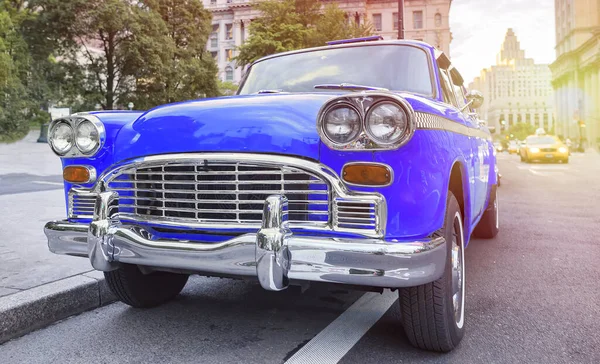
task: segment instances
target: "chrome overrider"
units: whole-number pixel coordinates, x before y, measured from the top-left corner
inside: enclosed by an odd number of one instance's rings
[[[257,233],[244,234],[219,243],[206,243],[195,241],[178,241],[159,239],[139,226],[124,224],[113,218],[109,212],[118,196],[115,192],[102,192],[97,196],[93,221],[89,224],[60,221],[48,222],[45,227],[49,248],[54,253],[88,257],[96,270],[107,271],[117,269],[121,263],[134,264],[157,270],[180,270],[207,275],[220,275],[232,277],[256,277],[264,289],[276,291],[284,289],[291,283],[302,281],[330,282],[371,287],[393,288],[414,286],[437,280],[443,273],[446,260],[446,243],[444,238],[438,236],[407,242],[386,241],[382,238],[336,238],[320,236],[294,235],[288,227],[287,214],[287,198],[283,195],[273,195],[266,198],[263,215],[262,226]]]

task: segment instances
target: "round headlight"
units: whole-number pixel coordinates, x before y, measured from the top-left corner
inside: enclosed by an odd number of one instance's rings
[[[60,155],[66,154],[73,146],[73,140],[74,138],[73,131],[70,125],[65,122],[58,122],[52,129],[50,136],[50,144],[54,152]]]
[[[82,153],[87,154],[95,150],[98,146],[100,142],[100,138],[98,130],[94,124],[88,120],[84,120],[77,125],[76,132],[76,143],[77,147]]]
[[[376,143],[385,145],[397,143],[405,136],[409,128],[408,117],[405,111],[397,104],[385,101],[375,105],[367,114],[365,125],[365,131],[370,138]]]
[[[337,105],[327,111],[323,118],[323,131],[326,137],[336,144],[341,145],[349,144],[357,139],[361,132],[361,119],[360,115],[356,109],[347,105]]]

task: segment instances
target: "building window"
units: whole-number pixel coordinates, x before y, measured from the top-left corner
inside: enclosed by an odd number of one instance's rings
[[[231,66],[227,66],[225,69],[225,75],[226,81],[233,81],[233,68]]]
[[[374,14],[372,15],[373,19],[373,24],[376,31],[381,31],[382,29],[382,15],[380,14]]]
[[[214,23],[210,37],[211,43],[211,47],[214,48],[218,47],[218,39],[219,25]]]
[[[435,26],[437,27],[441,27],[442,25],[442,17],[440,13],[436,13],[435,16]]]
[[[233,24],[226,24],[226,40],[230,40],[233,39]]]
[[[227,49],[225,50],[226,54],[226,61],[229,62],[232,60],[233,56],[233,50],[231,49]]]
[[[399,24],[398,13],[396,12],[397,13],[393,13],[393,28],[394,30],[398,30]]]
[[[210,5],[216,5],[217,4],[217,0],[210,0]]]
[[[211,56],[212,56],[214,60],[218,62],[218,51],[213,51],[212,53],[211,51]]]
[[[413,28],[416,29],[422,29],[423,27],[423,12],[421,11],[414,11],[413,14]]]

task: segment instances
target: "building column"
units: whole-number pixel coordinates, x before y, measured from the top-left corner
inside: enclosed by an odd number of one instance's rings
[[[561,106],[562,110],[561,117],[561,122],[563,131],[563,135],[566,137],[570,137],[569,132],[569,117],[568,115],[570,106],[569,101],[569,88],[568,90],[569,84],[568,79],[563,81],[561,89]]]
[[[592,132],[591,136],[592,140],[590,140],[592,146],[596,148],[600,148],[597,142],[597,138],[600,138],[600,73],[600,66],[592,74],[591,82],[592,86],[591,102],[592,110],[593,110],[592,115],[593,119],[590,124],[592,124]]]
[[[236,48],[240,46],[242,44],[241,25],[241,19],[237,19],[233,21],[233,30],[234,44]],[[237,66],[234,70],[233,81],[234,82],[236,83],[240,81],[242,76],[242,68]]]
[[[226,55],[224,42],[226,33],[226,24],[224,20],[219,21],[218,42],[218,59],[219,77],[223,82],[225,79]]]

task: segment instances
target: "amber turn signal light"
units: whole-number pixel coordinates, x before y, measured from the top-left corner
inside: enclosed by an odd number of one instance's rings
[[[356,163],[348,164],[343,167],[342,176],[344,181],[352,185],[369,186],[386,186],[391,184],[393,179],[393,175],[389,166],[381,164],[367,163]]]
[[[65,181],[72,183],[85,183],[93,181],[95,179],[95,175],[94,171],[87,167],[83,166],[66,166],[63,171],[63,177]]]

